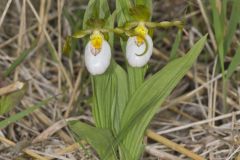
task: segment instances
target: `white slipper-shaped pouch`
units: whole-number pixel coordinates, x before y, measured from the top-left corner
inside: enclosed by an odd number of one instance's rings
[[[128,39],[126,47],[126,57],[128,61],[129,64],[133,67],[142,67],[147,64],[149,60],[151,57],[153,49],[153,44],[152,39],[148,34],[147,36],[146,34],[145,39],[148,44],[148,47],[146,52],[144,54],[144,52],[146,48],[146,44],[144,43],[143,43],[140,45],[138,45],[136,41],[137,37],[138,36],[131,37]]]
[[[102,74],[106,71],[110,64],[111,58],[111,48],[107,41],[105,40],[104,39],[101,33],[97,32],[91,36],[90,40],[87,44],[85,48],[85,64],[87,68],[88,71],[93,75],[98,75]]]
[[[127,59],[129,64],[133,67],[142,67],[147,64],[147,63],[151,57],[153,49],[153,44],[152,39],[148,34],[148,30],[145,26],[144,23],[139,23],[139,24],[134,30],[136,34],[136,36],[130,37],[127,42],[126,49],[126,57]],[[146,44],[147,42],[147,46]]]

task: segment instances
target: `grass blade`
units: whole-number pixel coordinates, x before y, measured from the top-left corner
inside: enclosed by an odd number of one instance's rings
[[[24,95],[26,91],[26,87],[27,89],[26,85],[21,89],[19,90],[9,94],[1,97],[0,100],[0,115],[1,115],[11,110],[14,106],[18,104],[24,96]]]
[[[170,60],[172,60],[176,58],[177,56],[177,51],[179,47],[181,41],[182,35],[182,30],[178,30],[177,36],[174,42],[172,49],[170,53]]]
[[[22,63],[33,49],[36,47],[38,42],[36,40],[31,46],[30,48],[23,51],[20,55],[11,65],[3,74],[5,77],[9,76],[16,68],[16,67]]]
[[[229,48],[232,41],[232,39],[234,35],[237,28],[237,26],[240,20],[240,1],[238,0],[233,0],[233,4],[232,2],[233,7],[227,30],[226,38],[225,39],[224,50],[224,54],[226,54]]]
[[[23,111],[14,115],[11,116],[0,122],[0,129],[2,129],[9,125],[10,124],[15,122],[19,120],[33,112],[37,109],[45,105],[55,97],[49,97],[51,98],[47,98],[47,99],[40,102],[30,107],[29,107]]]
[[[234,72],[237,67],[240,63],[240,48],[239,46],[233,58],[232,59],[232,60],[227,70],[227,73],[226,78],[229,79]]]
[[[215,33],[215,37],[218,44],[219,46],[219,44],[223,39],[224,28],[222,27],[225,27],[221,24],[224,23],[221,21],[225,21],[221,18],[221,16],[217,7],[216,0],[213,0],[209,1],[211,8],[213,19],[213,26]]]

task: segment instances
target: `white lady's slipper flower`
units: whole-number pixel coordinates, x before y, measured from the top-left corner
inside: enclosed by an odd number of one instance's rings
[[[99,75],[104,73],[107,69],[110,64],[111,58],[111,50],[110,46],[106,40],[104,40],[104,36],[98,31],[94,31],[92,35],[90,36],[90,40],[87,44],[85,50],[85,63],[88,71],[93,75]]]
[[[126,56],[129,64],[133,67],[141,67],[145,65],[149,60],[152,54],[153,49],[153,45],[152,38],[148,35],[148,31],[146,27],[142,24],[141,23],[135,28],[135,32],[139,35],[132,37],[130,37],[127,42],[126,49]],[[147,48],[146,52],[145,53],[146,46]],[[146,42],[147,44],[147,45],[145,44]]]

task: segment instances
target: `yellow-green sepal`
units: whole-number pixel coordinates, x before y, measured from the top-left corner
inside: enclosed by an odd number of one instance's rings
[[[66,39],[66,40],[63,47],[63,54],[67,56],[70,54],[71,50],[72,37],[70,36],[69,35]]]
[[[95,29],[99,28],[99,29],[104,27],[105,25],[105,21],[106,23],[105,19],[95,19],[91,18],[86,21],[86,26],[87,24],[88,28]]]
[[[134,7],[129,9],[129,12],[130,16],[134,17],[132,18],[138,21],[148,21],[150,19],[151,15],[150,11],[149,10],[146,6],[142,5],[137,5]]]
[[[86,35],[91,33],[91,30],[81,30],[76,32],[71,36],[74,38],[80,39],[81,38],[85,37]]]

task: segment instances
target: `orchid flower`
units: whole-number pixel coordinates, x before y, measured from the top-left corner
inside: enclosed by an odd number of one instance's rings
[[[87,44],[85,48],[85,63],[88,71],[93,75],[99,75],[104,73],[107,69],[110,64],[111,58],[111,49],[109,44],[104,38],[103,34],[99,31],[95,30],[90,37],[90,41]]]
[[[77,32],[75,32],[72,36],[68,36],[63,48],[63,52],[65,53],[69,53],[71,49],[71,42],[72,38],[80,39],[81,38],[85,37],[86,35],[90,35],[90,37],[89,41],[85,47],[84,57],[85,59],[85,64],[88,71],[93,75],[100,75],[104,73],[106,71],[110,64],[111,60],[111,48],[108,42],[105,40],[104,35],[110,32],[110,29],[106,29],[102,28],[104,25],[104,20],[100,19],[88,19],[87,24],[91,26],[91,28],[86,30],[81,30]]]
[[[153,48],[153,43],[152,39],[148,34],[148,30],[145,26],[144,23],[139,23],[139,24],[134,30],[136,34],[136,36],[129,37],[126,47],[126,57],[128,61],[129,64],[133,67],[141,67],[147,64],[152,54]]]

